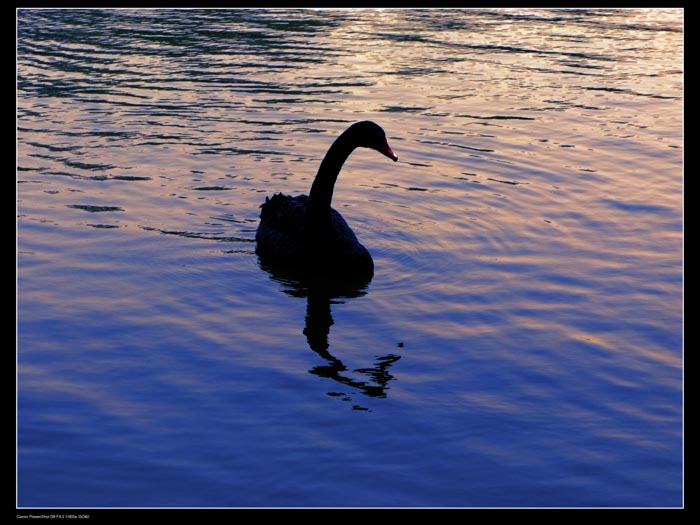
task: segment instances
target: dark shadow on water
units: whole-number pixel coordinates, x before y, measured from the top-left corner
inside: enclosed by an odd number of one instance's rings
[[[401,356],[391,353],[377,357],[371,366],[350,370],[341,359],[331,353],[329,341],[330,328],[334,323],[332,315],[332,305],[343,304],[347,301],[366,295],[371,278],[352,280],[339,280],[324,276],[272,265],[260,259],[260,267],[269,274],[272,279],[283,285],[283,292],[293,297],[306,298],[306,313],[303,331],[310,348],[324,360],[326,364],[315,366],[308,372],[317,376],[334,380],[339,384],[374,398],[383,398],[387,397],[388,383],[395,378],[389,372],[393,363],[399,360]],[[350,395],[343,391],[330,391],[327,395],[341,398],[345,401],[352,401]],[[354,410],[368,410],[367,408],[353,403]]]

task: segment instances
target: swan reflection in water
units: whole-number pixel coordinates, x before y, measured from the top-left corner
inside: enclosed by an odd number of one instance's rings
[[[324,360],[326,364],[315,366],[309,372],[320,377],[331,379],[344,386],[349,387],[369,397],[380,398],[387,397],[388,383],[395,378],[388,372],[393,364],[402,356],[391,353],[379,356],[371,366],[350,370],[341,360],[330,352],[329,338],[330,328],[334,323],[330,305],[342,304],[349,300],[365,295],[368,283],[366,279],[336,281],[320,275],[313,276],[270,265],[261,258],[260,266],[276,281],[282,284],[284,293],[299,298],[305,298],[307,302],[305,321],[303,332],[310,348]],[[339,397],[347,402],[352,400],[349,394],[343,391],[330,391],[327,395]],[[356,404],[352,408],[359,411],[368,409]]]

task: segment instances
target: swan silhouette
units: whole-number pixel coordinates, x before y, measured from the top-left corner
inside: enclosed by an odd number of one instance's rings
[[[308,195],[290,196],[279,193],[267,198],[261,206],[260,221],[256,234],[256,251],[260,258],[272,263],[341,277],[362,277],[371,279],[374,271],[374,265],[370,253],[359,241],[340,213],[331,207],[331,203],[336,180],[345,161],[357,147],[374,149],[397,162],[397,157],[388,144],[384,130],[374,122],[362,121],[351,125],[332,144],[321,163]]]

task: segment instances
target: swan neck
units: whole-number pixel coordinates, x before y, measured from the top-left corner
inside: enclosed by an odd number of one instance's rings
[[[322,162],[310,190],[307,208],[309,213],[315,219],[325,214],[330,214],[331,204],[334,189],[337,178],[344,163],[356,146],[349,141],[345,132],[331,145]]]

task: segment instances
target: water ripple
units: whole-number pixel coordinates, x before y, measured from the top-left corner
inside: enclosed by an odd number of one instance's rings
[[[677,9],[478,9],[19,9],[17,13],[18,503],[29,507],[102,506],[673,506],[682,504],[683,250],[682,176],[683,12]],[[307,194],[326,149],[351,122],[367,119],[380,122],[400,160],[395,164],[367,148],[357,148],[343,166],[332,200],[376,262],[374,278],[361,286],[318,286],[269,272],[254,253],[260,203],[271,193]]]

